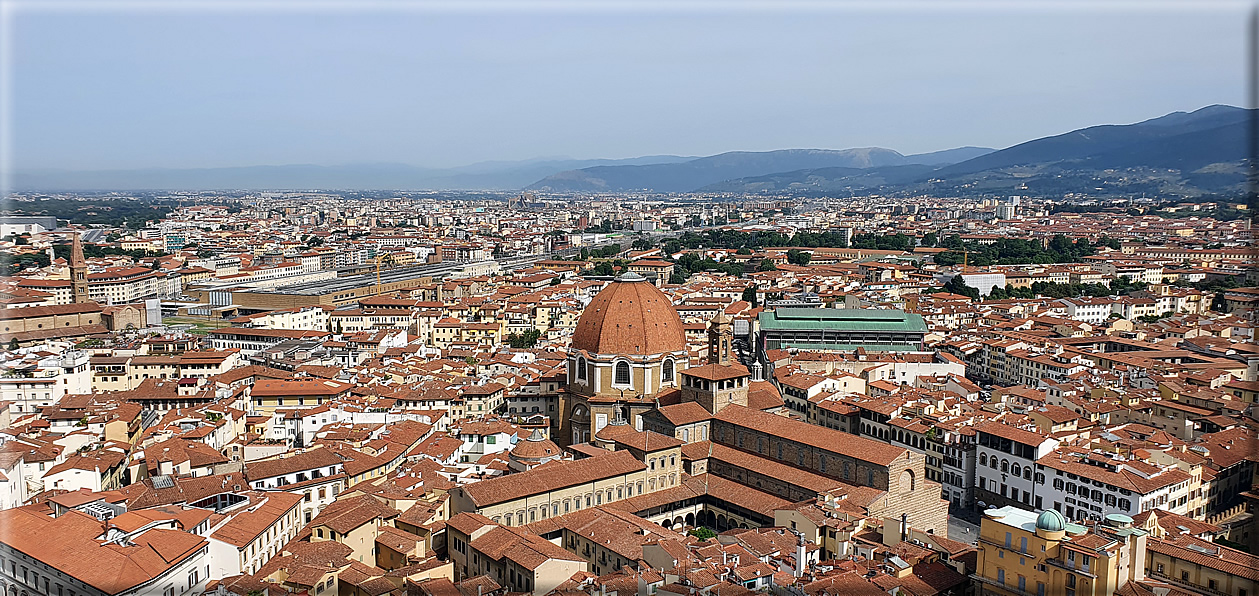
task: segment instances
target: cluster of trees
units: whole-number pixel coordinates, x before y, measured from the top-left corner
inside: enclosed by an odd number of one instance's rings
[[[1095,283],[1089,284],[1070,283],[1066,284],[1043,282],[1034,282],[1030,288],[1016,289],[1006,287],[1006,298],[1032,298],[1040,296],[1055,298],[1101,297],[1116,295],[1125,295],[1131,292],[1142,290],[1146,288],[1147,284],[1140,282],[1129,282],[1124,278],[1117,278],[1111,282],[1110,286]],[[995,287],[991,299],[999,299]]]
[[[669,240],[663,245],[666,253],[676,253],[684,249],[713,248],[749,250],[780,247],[825,248],[855,248],[912,251],[918,241],[913,237],[902,234],[885,235],[875,234],[861,234],[853,237],[851,243],[845,238],[846,234],[838,231],[804,232],[789,235],[778,232],[743,232],[735,230],[706,230],[700,233],[689,231]],[[930,242],[936,243],[933,235]]]
[[[1066,284],[1046,282],[1035,282],[1029,287],[1016,288],[1012,286],[994,287],[984,299],[989,300],[1024,299],[1034,299],[1039,297],[1056,298],[1101,297],[1115,295],[1123,295],[1133,292],[1146,289],[1147,285],[1143,282],[1131,282],[1124,278],[1116,278],[1109,287],[1102,284]],[[926,292],[944,291],[970,297],[973,301],[980,298],[979,290],[966,284],[961,276],[955,276],[943,286]]]
[[[5,212],[9,215],[54,215],[61,219],[68,219],[77,224],[101,224],[111,227],[121,227],[129,229],[140,229],[146,227],[149,221],[157,221],[165,217],[178,205],[177,201],[159,199],[151,200],[124,198],[93,198],[89,199],[42,199],[28,203],[11,203],[10,207],[17,207]]]
[[[943,286],[942,290],[951,293],[966,296],[974,300],[980,299],[980,290],[966,284],[961,275],[957,275],[952,278]]]
[[[617,274],[618,268],[622,268],[628,264],[628,260],[620,259],[610,261],[606,260],[598,262],[591,271],[590,275],[605,276],[613,276]]]
[[[789,235],[778,232],[743,232],[735,230],[705,230],[700,233],[689,231],[664,243],[665,252],[672,254],[685,249],[710,248],[733,249],[754,249],[795,246],[806,247],[846,247],[847,243],[839,232],[830,231],[817,233],[805,232]]]
[[[82,247],[85,258],[97,258],[112,255],[125,255],[137,260],[146,257],[159,256],[163,253],[156,251],[132,250],[124,250],[120,248],[108,246],[103,247],[95,244],[83,244]],[[55,253],[57,257],[69,260],[72,247],[70,244],[58,244],[53,247]]]
[[[618,255],[622,249],[620,244],[610,244],[605,246],[593,249],[581,248],[579,252],[579,260],[585,261],[594,258],[610,258]]]
[[[795,249],[792,249],[787,252],[787,262],[794,265],[804,266],[808,265],[811,260],[811,253]]]
[[[1142,214],[1141,210],[1137,208],[1129,208],[1125,209],[1119,206],[1104,204],[1093,204],[1089,205],[1077,204],[1063,204],[1053,206],[1050,211],[1051,214],[1062,213],[1099,213],[1103,212],[1120,213],[1122,212],[1132,216],[1138,216]]]
[[[860,234],[853,237],[851,244],[852,248],[884,250],[912,251],[917,243],[916,238],[903,234],[898,233],[891,235],[867,234]]]
[[[940,242],[939,246],[947,249],[934,257],[935,263],[946,266],[964,263],[976,266],[1029,264],[1045,264],[1079,262],[1083,257],[1094,255],[1098,247],[1119,248],[1119,240],[1103,236],[1094,244],[1084,237],[1073,241],[1062,235],[1054,236],[1045,246],[1036,240],[1011,238],[1002,238],[990,244],[983,245],[972,242],[963,242],[959,235],[951,235]]]
[[[51,259],[45,251],[20,255],[0,254],[0,274],[10,275],[30,267],[48,267],[51,263]],[[128,256],[137,261],[145,257],[160,256],[160,252],[137,250],[125,250],[115,247],[84,244],[83,249],[85,258],[97,258],[109,255],[119,255]],[[55,256],[70,261],[71,244],[59,244],[53,246]]]
[[[1208,292],[1228,290],[1239,287],[1238,281],[1233,277],[1224,277],[1204,281],[1185,283],[1178,283],[1177,285],[1185,286]]]
[[[12,275],[24,269],[31,267],[46,267],[49,263],[49,259],[46,253],[35,253],[31,254],[15,255],[7,253],[0,253],[0,275]]]
[[[583,233],[609,233],[619,228],[614,228],[609,220],[604,220],[597,226],[591,226],[583,230]]]
[[[702,258],[698,255],[693,253],[686,253],[675,262],[674,271],[668,282],[672,284],[683,284],[692,274],[705,271],[714,271],[741,278],[745,273],[743,264],[738,262],[718,262],[710,258]],[[772,262],[766,260],[761,263],[767,263],[772,267]]]
[[[509,334],[506,339],[507,343],[513,348],[523,349],[535,347],[540,339],[541,335],[540,331],[536,329],[531,329],[519,334],[514,332]]]

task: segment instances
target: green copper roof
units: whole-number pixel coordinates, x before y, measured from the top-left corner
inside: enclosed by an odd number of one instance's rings
[[[785,307],[770,311],[763,311],[758,318],[763,330],[799,330],[820,329],[861,332],[913,332],[926,333],[928,328],[923,318],[919,315],[897,310],[806,308],[793,308]]]

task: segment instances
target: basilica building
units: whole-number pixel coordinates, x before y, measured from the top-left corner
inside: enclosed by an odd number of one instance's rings
[[[751,371],[731,358],[733,342],[732,322],[721,313],[708,326],[707,362],[691,368],[683,324],[669,298],[642,276],[631,272],[619,276],[593,298],[577,322],[568,357],[567,390],[561,397],[560,440],[571,446],[588,442],[604,427],[619,420],[639,431],[644,430],[644,416],[656,416],[659,408],[702,412],[712,416],[731,404],[772,411],[782,407],[782,398],[774,385],[759,378],[759,371]]]
[[[567,361],[567,390],[561,397],[560,439],[567,444],[588,443],[597,432],[619,417],[641,430],[641,414],[655,407],[658,396],[675,392],[679,385],[679,373],[688,366],[688,351],[682,322],[669,298],[643,277],[633,272],[619,276],[592,299],[579,319],[575,329]]]

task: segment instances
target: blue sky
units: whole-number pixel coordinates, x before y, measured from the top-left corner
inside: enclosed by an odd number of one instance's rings
[[[1245,105],[1245,3],[1202,5],[1126,3],[1086,9],[1082,4],[1042,4],[1022,10],[986,3],[946,6],[853,4],[722,7],[584,9],[579,5],[518,5],[449,10],[447,5],[378,3],[356,8],[345,5],[279,4],[263,11],[219,5],[160,11],[151,7],[104,9],[70,3],[52,10],[27,2],[7,11],[7,149],[16,168],[94,169],[385,162],[441,167],[484,161],[556,156],[616,158],[655,154],[706,155],[732,150],[882,146],[910,154],[965,145],[1000,147],[1093,124],[1130,122],[1216,103]]]

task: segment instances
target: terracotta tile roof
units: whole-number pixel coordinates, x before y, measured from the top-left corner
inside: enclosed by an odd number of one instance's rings
[[[664,417],[674,426],[681,426],[709,419],[713,417],[711,413],[702,406],[697,403],[688,401],[676,404],[664,406],[660,407],[657,412]]]
[[[455,489],[464,492],[479,508],[511,501],[531,495],[541,494],[567,487],[644,470],[647,466],[627,451],[611,451],[604,455],[570,461],[556,461],[522,472],[475,482]]]
[[[318,448],[295,454],[289,454],[282,458],[245,463],[245,475],[252,481],[321,468],[330,467],[344,464],[344,460],[340,457],[333,450],[325,448]]]
[[[734,425],[756,430],[775,436],[788,437],[795,441],[834,453],[886,466],[907,454],[907,449],[895,447],[885,443],[839,431],[736,405],[731,405],[722,409],[715,418]]]
[[[131,545],[105,544],[96,539],[105,532],[105,523],[78,511],[69,511],[55,519],[33,506],[0,511],[0,527],[4,527],[4,543],[11,547],[108,594],[125,592],[168,571],[205,546],[206,539],[180,530],[152,529],[133,537]]]
[[[371,495],[359,495],[334,501],[325,507],[306,527],[311,528],[322,525],[328,527],[339,534],[347,534],[353,530],[365,524],[380,521],[396,518],[399,514],[397,510],[383,503]]]
[[[1216,570],[1254,582],[1259,580],[1259,557],[1187,535],[1182,535],[1174,539],[1149,539],[1147,543],[1148,550]]]
[[[706,364],[701,366],[688,368],[679,373],[683,375],[713,381],[725,380],[746,377],[750,374],[745,366],[739,365]]]
[[[975,430],[1035,447],[1039,445],[1049,438],[1039,433],[1022,429],[1011,425],[996,421],[992,421],[976,425]]]
[[[571,345],[573,350],[583,350],[596,354],[618,354],[649,355],[686,350],[686,340],[681,320],[669,298],[647,280],[625,281],[618,279],[601,290],[584,309],[574,329]]]
[[[639,431],[627,424],[610,424],[596,433],[596,438],[603,440],[612,441],[618,444],[645,452],[652,452],[679,447],[684,443],[676,438],[651,431]]]

